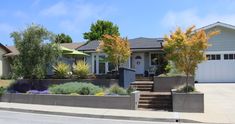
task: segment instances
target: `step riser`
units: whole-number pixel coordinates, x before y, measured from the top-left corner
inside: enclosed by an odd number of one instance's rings
[[[132,86],[132,87],[145,88],[153,88],[153,86],[145,86],[139,85],[141,86]]]
[[[142,85],[153,86],[153,83],[132,83],[131,85],[137,86]]]
[[[169,104],[173,102],[169,101],[148,101],[144,100],[146,101],[139,101],[139,103],[153,104]]]
[[[171,99],[171,97],[158,97],[146,96],[148,97],[144,96],[140,96],[140,98],[149,99],[155,100],[160,99]]]

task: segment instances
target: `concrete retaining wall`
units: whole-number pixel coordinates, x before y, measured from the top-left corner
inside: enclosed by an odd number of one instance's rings
[[[173,89],[176,89],[181,88],[186,85],[186,76],[182,76],[166,77],[162,77],[154,76],[154,92],[169,92]],[[189,85],[194,87],[194,77],[189,77]]]
[[[33,104],[52,105],[70,106],[81,107],[103,108],[120,109],[130,109],[134,110],[138,108],[138,105],[140,93],[136,91],[137,92],[133,92],[130,96],[91,96],[87,95],[81,96],[58,95],[51,95],[27,94],[22,94],[8,93],[1,96],[1,102],[7,102]]]
[[[173,112],[191,112],[204,113],[204,94],[199,92],[187,93],[180,93],[173,91],[172,92],[172,100]]]

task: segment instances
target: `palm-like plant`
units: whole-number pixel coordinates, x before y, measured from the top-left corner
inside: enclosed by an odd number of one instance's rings
[[[58,63],[54,66],[53,67],[55,74],[57,78],[65,78],[69,76],[70,69],[68,64],[62,63],[64,62],[60,62]]]
[[[73,73],[79,77],[79,78],[83,78],[83,79],[87,77],[89,73],[89,66],[86,62],[82,61],[77,61],[76,64],[73,65]]]

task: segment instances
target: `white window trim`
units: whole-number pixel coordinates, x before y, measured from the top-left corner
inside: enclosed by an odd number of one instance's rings
[[[93,75],[95,71],[94,70],[94,56],[96,56],[96,74],[100,74],[99,71],[99,56],[101,55],[105,55],[106,58],[108,56],[104,53],[92,53],[92,71]],[[108,71],[108,62],[105,62],[105,75]]]

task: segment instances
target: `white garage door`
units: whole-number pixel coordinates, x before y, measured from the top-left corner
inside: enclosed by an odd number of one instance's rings
[[[198,68],[196,72],[195,80],[199,82],[235,82],[235,54],[229,53],[231,54],[227,54],[226,53],[222,54],[207,54],[208,60],[200,64],[199,64]]]

